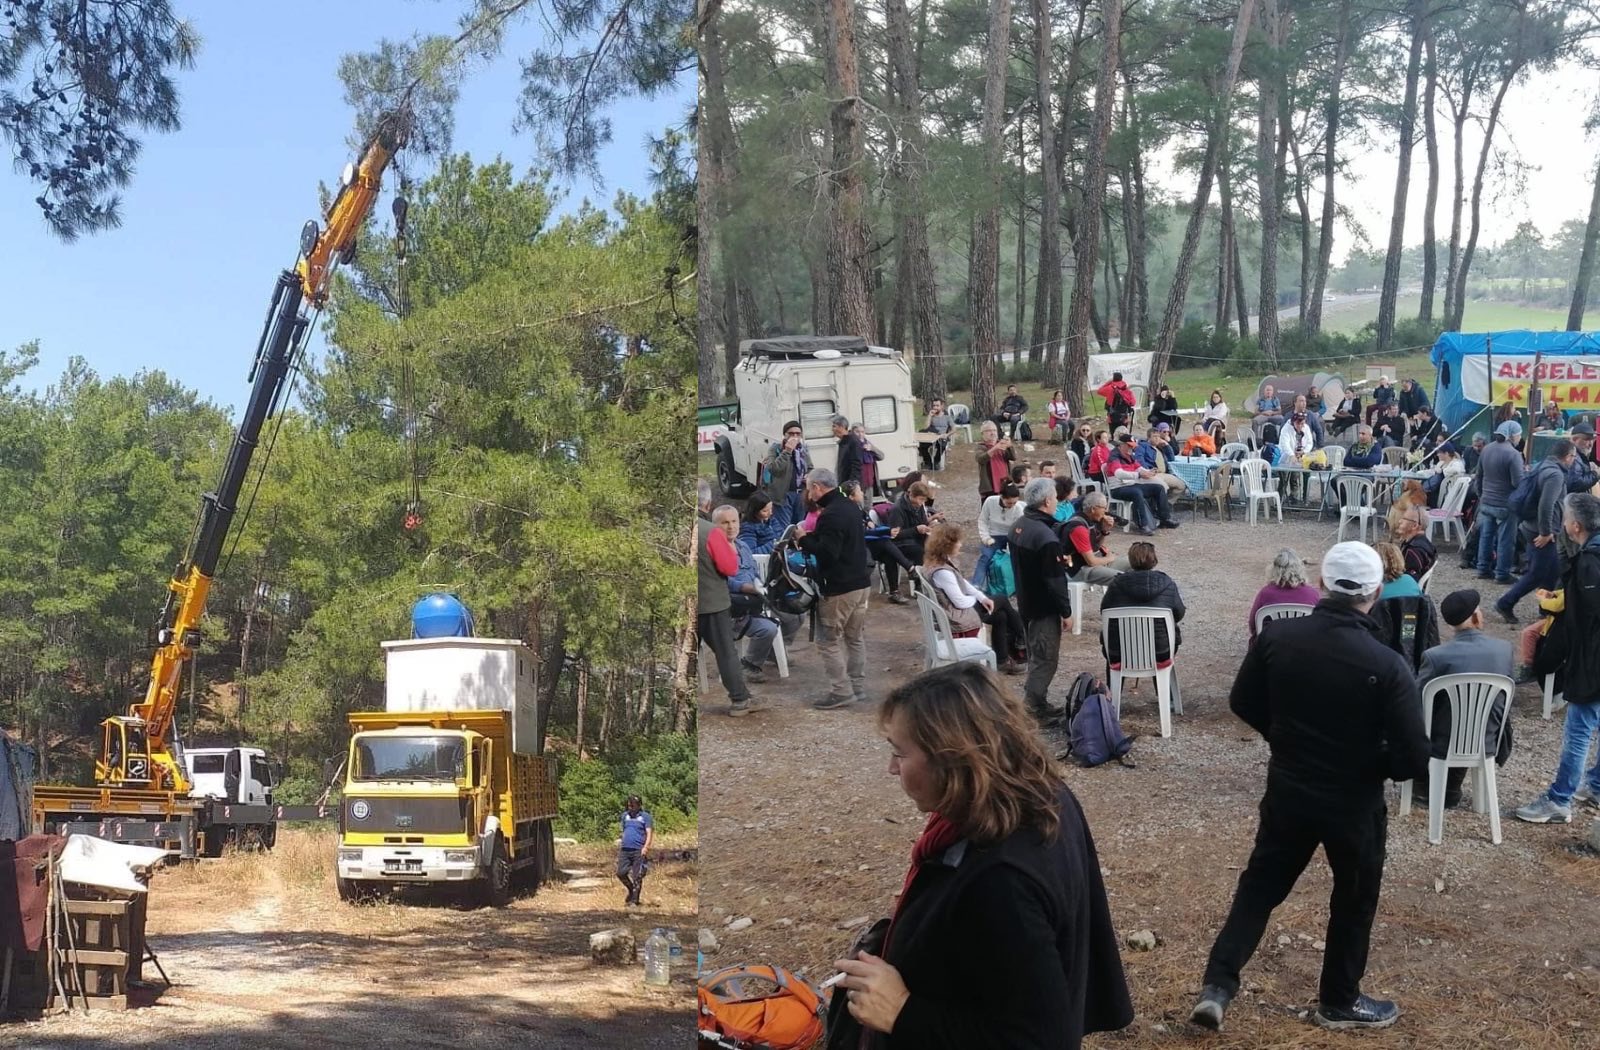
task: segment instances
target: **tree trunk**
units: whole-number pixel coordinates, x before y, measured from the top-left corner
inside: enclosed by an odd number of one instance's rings
[[[995,412],[994,383],[995,358],[999,349],[998,324],[1000,209],[998,190],[1003,178],[1003,120],[1005,105],[1006,72],[1011,24],[1011,0],[991,0],[985,71],[985,83],[981,137],[983,156],[984,185],[989,196],[979,216],[973,256],[973,322],[975,355],[973,408],[980,419]]]
[[[1110,208],[1102,208],[1104,247],[1103,255],[1104,277],[1104,290],[1106,298],[1106,314],[1116,318],[1116,336],[1120,342],[1126,342],[1126,321],[1122,279],[1117,267],[1116,248]]]
[[[1130,72],[1125,65],[1122,71],[1124,84],[1123,105],[1124,132],[1127,139],[1127,162],[1123,168],[1124,217],[1128,256],[1126,277],[1129,303],[1129,323],[1134,344],[1143,349],[1148,335],[1148,284],[1146,270],[1145,212],[1140,137],[1134,87]]]
[[[1422,110],[1428,174],[1423,217],[1423,268],[1418,319],[1427,324],[1432,324],[1434,298],[1438,272],[1436,247],[1437,237],[1435,223],[1440,173],[1436,119],[1437,70],[1434,39],[1431,26],[1427,21],[1428,4],[1422,1],[1418,6],[1418,16],[1422,21],[1422,30],[1426,59],[1425,91]]]
[[[1340,10],[1337,48],[1330,90],[1325,109],[1326,132],[1323,161],[1323,199],[1313,288],[1302,326],[1310,333],[1320,332],[1323,297],[1325,293],[1333,245],[1333,229],[1335,217],[1335,159],[1341,112],[1341,89],[1347,61],[1351,28],[1351,0],[1343,0]],[[1302,285],[1302,298],[1306,294]]]
[[[1101,0],[1102,41],[1101,62],[1097,81],[1093,124],[1085,149],[1082,198],[1074,242],[1075,280],[1066,329],[1066,346],[1062,387],[1069,404],[1087,405],[1087,333],[1091,319],[1099,236],[1107,176],[1106,149],[1113,121],[1120,51],[1122,0]],[[1102,326],[1096,326],[1096,334],[1103,348],[1107,342]]]
[[[1281,45],[1280,19],[1276,0],[1263,0],[1260,12],[1261,24],[1271,56],[1258,82],[1257,178],[1261,220],[1261,263],[1258,306],[1258,345],[1265,359],[1275,367],[1278,359],[1277,270],[1280,211],[1277,178],[1277,167],[1279,86],[1276,71],[1270,67]]]
[[[869,337],[873,331],[870,267],[867,248],[863,133],[860,114],[861,100],[857,59],[855,0],[821,0],[823,6],[830,100],[831,168],[828,175],[830,209],[827,248],[829,334]]]
[[[1060,243],[1061,166],[1056,150],[1058,130],[1052,116],[1052,27],[1049,0],[1033,0],[1031,7],[1034,26],[1035,99],[1040,127],[1041,215],[1034,312],[1028,360],[1035,362],[1047,359],[1052,367],[1058,352],[1062,262]],[[1077,29],[1068,62],[1067,83],[1074,77],[1084,15],[1084,5],[1080,4]],[[1054,333],[1050,331],[1052,316],[1056,323]],[[1063,111],[1063,123],[1069,118]]]
[[[1250,334],[1249,316],[1250,312],[1244,281],[1244,272],[1242,266],[1242,255],[1237,223],[1230,223],[1231,234],[1230,239],[1231,267],[1234,285],[1233,295],[1237,316],[1240,339],[1248,339]]]
[[[579,762],[586,761],[588,757],[585,750],[585,735],[588,695],[589,675],[588,658],[580,657],[577,662],[576,673],[576,749]]]
[[[1028,220],[1026,162],[1024,139],[1024,122],[1018,119],[1017,126],[1018,184],[1016,252],[1015,259],[1015,304],[1013,334],[1013,360],[1020,360],[1020,352],[1026,345],[1024,328],[1026,308],[1026,236]]]
[[[1470,78],[1464,82],[1462,98],[1458,109],[1455,98],[1447,97],[1451,105],[1454,130],[1454,196],[1452,204],[1451,232],[1445,279],[1444,328],[1451,331],[1451,319],[1456,313],[1454,294],[1456,286],[1456,272],[1459,267],[1465,187],[1464,162],[1464,127],[1468,120],[1473,84]]]
[[[1300,286],[1298,296],[1297,321],[1302,329],[1306,328],[1309,315],[1308,292],[1311,282],[1312,252],[1310,240],[1311,226],[1308,197],[1306,192],[1304,159],[1298,141],[1287,126],[1282,126],[1282,139],[1291,147],[1295,165],[1295,196],[1300,220],[1298,224]],[[1320,325],[1320,308],[1318,321]]]
[[[1396,314],[1412,156],[1414,150],[1418,79],[1425,26],[1426,0],[1414,0],[1412,14],[1413,24],[1399,127],[1398,166],[1390,233],[1386,254],[1376,332],[1376,349],[1386,351],[1392,344]],[[1425,245],[1424,252],[1431,252],[1431,245]]]
[[[926,209],[923,188],[928,163],[922,113],[919,76],[912,42],[909,14],[904,0],[886,0],[887,44],[897,100],[902,118],[901,156],[898,167],[905,217],[900,232],[903,253],[908,260],[910,306],[909,310],[917,355],[921,363],[925,397],[946,396],[943,336],[939,314],[938,293],[928,242]]]
[[[1600,241],[1600,168],[1597,168],[1582,250],[1568,315],[1567,331],[1582,331],[1586,303],[1594,270],[1597,246]]]
[[[1505,96],[1525,62],[1520,45],[1512,62],[1505,72],[1493,101],[1487,122],[1483,129],[1483,140],[1475,171],[1472,194],[1469,232],[1455,276],[1453,300],[1454,311],[1447,316],[1446,329],[1459,332],[1463,316],[1466,286],[1480,230],[1481,204],[1485,171],[1492,147],[1492,143]],[[1517,32],[1520,41],[1521,29],[1520,23]]]
[[[1151,384],[1158,385],[1166,372],[1177,333],[1182,324],[1184,305],[1203,226],[1222,141],[1227,135],[1231,120],[1232,96],[1256,0],[1240,0],[1228,62],[1220,88],[1214,93],[1216,108],[1208,134],[1206,152],[1202,161],[1199,183],[1175,269],[1151,370]]]
[[[729,215],[728,188],[734,178],[731,154],[733,139],[726,95],[720,27],[721,5],[712,10],[709,0],[699,0],[702,42],[698,52],[703,90],[697,152],[697,214],[701,217],[697,240],[697,308],[701,361],[700,379],[701,401],[718,402],[732,392],[732,376],[737,365],[739,334],[737,268],[721,238]],[[712,294],[717,266],[722,270],[721,295]],[[721,359],[717,360],[716,336],[720,331],[724,336]]]
[[[1225,203],[1218,225],[1218,251],[1216,285],[1216,307],[1213,320],[1214,330],[1218,333],[1226,333],[1229,323],[1229,311],[1231,303],[1231,238],[1229,210],[1226,206],[1227,197],[1225,191],[1223,198]]]

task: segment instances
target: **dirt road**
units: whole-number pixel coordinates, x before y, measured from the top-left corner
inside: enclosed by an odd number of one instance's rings
[[[62,1016],[0,1026],[0,1044],[28,1048],[119,1048],[183,1046],[187,1049],[407,1046],[411,1047],[682,1048],[692,1039],[693,864],[661,863],[645,883],[645,909],[624,914],[621,887],[608,877],[606,847],[559,847],[558,864],[587,876],[549,885],[501,910],[465,910],[444,899],[352,907],[337,901],[328,869],[333,847],[331,833],[290,832],[270,856],[242,855],[156,875],[148,935],[174,985],[144,1006],[121,1013]],[[596,969],[587,958],[587,935],[599,929],[628,925],[642,943],[656,925],[678,926],[691,954],[687,970],[669,991],[651,992],[642,986],[642,966]]]
[[[1185,707],[1170,738],[1160,739],[1151,684],[1124,702],[1124,727],[1137,735],[1136,766],[1067,770],[1091,822],[1120,936],[1148,928],[1161,939],[1154,952],[1123,952],[1138,1017],[1129,1033],[1090,1040],[1098,1046],[1349,1047],[1350,1037],[1324,1034],[1310,1025],[1331,880],[1320,857],[1273,919],[1223,1036],[1203,1040],[1186,1022],[1204,962],[1250,848],[1267,756],[1265,743],[1229,713],[1225,696],[1245,647],[1244,616],[1280,544],[1316,560],[1334,540],[1335,524],[1293,514],[1284,526],[1191,520],[1185,508],[1180,529],[1154,537],[1165,570],[1179,582],[1188,605],[1178,662]],[[1390,817],[1389,856],[1365,990],[1399,1000],[1404,1014],[1397,1028],[1360,1040],[1371,1047],[1597,1047],[1600,1038],[1600,861],[1575,850],[1598,811],[1580,809],[1570,827],[1520,824],[1508,812],[1546,787],[1559,746],[1561,715],[1543,722],[1534,689],[1523,686],[1515,701],[1516,751],[1499,780],[1505,842],[1491,845],[1487,818],[1466,810],[1447,813],[1443,845],[1427,844],[1424,812]],[[775,709],[738,720],[721,717],[727,701],[715,683],[701,705],[701,897],[703,922],[722,932],[718,961],[774,961],[823,978],[862,920],[889,913],[922,819],[887,772],[888,755],[870,707],[812,711],[805,701],[827,692],[815,646],[806,644],[791,653],[792,678],[755,687]],[[923,667],[917,612],[872,598],[868,638],[870,688],[878,696]],[[936,504],[967,528],[963,565],[971,567],[976,500],[973,468],[963,445],[954,450]],[[1065,638],[1057,694],[1078,670],[1101,670],[1097,612],[1090,612],[1083,635]],[[1471,583],[1448,543],[1431,588],[1436,597]],[[745,916],[754,924],[735,934],[725,924]],[[1513,629],[1496,621],[1488,632],[1510,638]],[[1027,460],[1047,459],[1052,446],[1039,445]],[[1110,545],[1123,553],[1131,537],[1118,535]]]

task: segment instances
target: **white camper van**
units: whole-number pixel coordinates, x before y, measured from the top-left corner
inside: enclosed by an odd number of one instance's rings
[[[830,418],[838,413],[864,425],[869,441],[885,456],[878,464],[878,477],[885,480],[901,477],[916,468],[918,451],[915,436],[922,423],[912,391],[910,366],[899,351],[871,345],[856,337],[793,336],[742,341],[735,376],[736,407],[725,433],[716,437],[717,479],[723,494],[736,498],[749,494],[761,482],[761,461],[781,438],[783,423],[799,419],[813,466],[836,468],[838,446],[831,429]]]

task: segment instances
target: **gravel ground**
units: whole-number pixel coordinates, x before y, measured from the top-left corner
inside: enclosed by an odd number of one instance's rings
[[[1186,1019],[1208,951],[1249,851],[1268,753],[1265,743],[1227,711],[1226,694],[1245,647],[1244,617],[1276,549],[1288,545],[1315,562],[1334,540],[1335,524],[1292,511],[1284,525],[1191,519],[1185,508],[1182,529],[1154,537],[1164,569],[1178,581],[1188,606],[1178,663],[1186,708],[1169,739],[1160,739],[1151,685],[1123,703],[1124,729],[1137,735],[1136,768],[1067,769],[1096,837],[1119,935],[1150,929],[1161,942],[1152,952],[1123,951],[1138,1017],[1128,1032],[1092,1039],[1096,1045],[1162,1045],[1201,1039]],[[1499,780],[1504,842],[1493,846],[1486,815],[1450,810],[1442,846],[1427,844],[1425,811],[1391,819],[1388,862],[1365,991],[1400,1000],[1404,1015],[1398,1027],[1364,1040],[1374,1046],[1600,1047],[1600,861],[1580,848],[1596,810],[1580,810],[1571,826],[1531,826],[1514,820],[1509,811],[1546,787],[1559,745],[1561,715],[1544,722],[1536,690],[1523,686],[1515,698],[1516,751]],[[820,981],[863,921],[890,911],[921,819],[887,772],[888,754],[869,707],[815,712],[805,702],[827,690],[814,645],[802,643],[791,653],[792,677],[753,687],[774,709],[739,720],[725,718],[726,697],[711,675],[701,732],[701,921],[719,933],[718,963],[761,960],[782,963]],[[1331,879],[1319,858],[1274,917],[1223,1035],[1205,1039],[1213,1047],[1348,1046],[1310,1025]],[[922,650],[916,610],[873,598],[868,638],[872,690],[877,695],[922,669]],[[967,534],[965,565],[971,565],[977,505],[974,468],[962,447],[939,476],[937,503]],[[1089,612],[1084,635],[1064,638],[1058,696],[1078,670],[1101,670],[1097,613]],[[1448,543],[1430,590],[1437,597],[1473,582]],[[1495,622],[1487,630],[1510,639],[1515,628]],[[1045,459],[1053,447],[1039,445],[1027,460]],[[1111,549],[1124,552],[1130,537],[1118,535]]]

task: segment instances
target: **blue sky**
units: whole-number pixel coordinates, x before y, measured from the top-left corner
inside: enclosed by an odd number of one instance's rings
[[[157,368],[224,406],[243,406],[250,360],[277,273],[294,262],[301,225],[318,214],[318,182],[333,186],[351,154],[346,142],[354,122],[335,71],[341,54],[372,49],[381,38],[406,39],[416,32],[454,34],[462,0],[280,0],[276,4],[176,1],[173,8],[193,21],[203,41],[195,69],[178,73],[183,125],[175,134],[147,135],[134,181],[123,193],[123,226],[64,244],[48,231],[36,207],[34,184],[0,163],[0,348],[40,339],[42,361],[24,382],[37,390],[57,380],[69,356],[79,355],[104,377]],[[521,171],[540,165],[531,135],[512,133],[519,92],[518,56],[539,41],[538,21],[531,19],[513,28],[501,59],[475,67],[461,88],[452,147],[482,161],[501,155]],[[612,110],[613,142],[600,159],[602,187],[581,176],[565,189],[562,210],[573,210],[585,197],[605,208],[618,190],[649,193],[645,137],[682,124],[693,99],[693,71],[674,92]],[[376,210],[387,215],[394,184],[389,178]],[[425,170],[413,163],[413,179]]]

